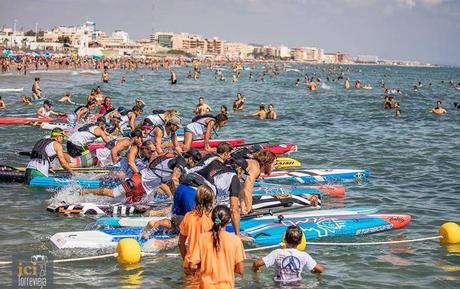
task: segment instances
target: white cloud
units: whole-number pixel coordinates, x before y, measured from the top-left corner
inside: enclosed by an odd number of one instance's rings
[[[398,3],[403,6],[408,6],[412,8],[418,4],[424,5],[427,6],[436,6],[446,1],[444,0],[397,0]]]

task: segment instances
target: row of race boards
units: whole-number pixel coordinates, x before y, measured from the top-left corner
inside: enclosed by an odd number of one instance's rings
[[[354,180],[362,180],[368,178],[369,172],[364,170],[342,169],[318,169],[314,170],[300,169],[302,170],[288,171],[274,171],[269,175],[261,175],[260,179],[264,180],[266,182],[273,182],[277,183],[282,182],[311,183],[318,182],[328,182]],[[113,181],[76,178],[37,177],[35,177],[31,180],[30,185],[36,187],[58,188],[66,185],[77,184],[84,188],[91,189],[105,187],[112,187],[116,184],[111,183]]]
[[[297,224],[303,231],[307,240],[311,240],[326,237],[351,236],[359,236],[403,228],[411,221],[410,215],[390,214],[376,214],[377,208],[347,208],[346,209],[316,210],[293,213],[282,213],[246,219],[242,219],[240,225],[242,234],[253,238],[254,243],[258,245],[275,245],[279,243],[282,235],[288,226]],[[176,235],[163,231],[153,232],[149,239],[145,240],[141,238],[143,227],[150,220],[156,220],[160,218],[102,218],[97,221],[99,225],[112,226],[126,226],[126,227],[95,230],[57,233],[51,237],[51,241],[58,249],[71,248],[86,248],[91,249],[114,248],[120,239],[127,238],[133,238],[141,244],[143,251],[155,251],[171,244],[176,244]],[[233,232],[232,226],[228,224],[227,231]]]

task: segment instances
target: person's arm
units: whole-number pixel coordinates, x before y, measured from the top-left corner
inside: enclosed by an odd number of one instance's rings
[[[240,194],[242,198],[244,203],[243,214],[245,214],[251,211],[252,209],[252,192],[256,179],[252,172],[249,172],[249,174],[245,181],[243,185],[241,194]]]
[[[135,161],[138,151],[139,148],[136,146],[132,146],[129,151],[127,155],[127,162],[129,167],[133,172],[135,174],[139,173],[139,171],[135,163]]]
[[[136,120],[136,116],[133,112],[129,117],[129,119],[131,131],[134,131],[136,129],[136,125],[135,120]]]
[[[54,149],[56,153],[58,159],[62,167],[71,174],[73,175],[74,173],[68,162],[67,162],[63,152],[62,145],[56,142],[55,142],[53,146]]]
[[[278,113],[274,112],[273,117],[274,120],[278,119],[277,118],[277,114]]]
[[[110,141],[110,140],[107,134],[106,134],[104,130],[103,130],[99,127],[98,126],[95,130],[95,135],[101,137],[105,143],[111,142]]]
[[[242,275],[244,274],[244,263],[243,261],[238,263],[237,263],[234,270],[235,273]]]
[[[181,154],[183,150],[182,149],[182,148],[179,143],[177,139],[177,134],[174,134],[172,137],[172,143],[175,151],[179,154]]]
[[[210,139],[212,134],[212,130],[215,124],[215,122],[214,120],[210,120],[207,125],[206,134],[205,132],[204,141],[204,147],[207,151],[211,150],[211,147],[209,145],[209,139]]]
[[[163,133],[161,129],[158,127],[156,127],[153,132],[153,133],[155,137],[155,148],[158,154],[159,154],[163,153],[162,142]]]
[[[317,265],[311,270],[311,273],[322,273],[324,272],[324,268],[319,264],[315,264]]]
[[[232,224],[234,229],[235,235],[239,236],[240,234],[240,214],[239,199],[236,197],[230,197],[230,208]]]
[[[260,258],[258,259],[253,262],[252,269],[254,272],[258,272],[260,271],[260,267],[265,266],[265,264],[263,258]]]
[[[182,257],[182,259],[184,259],[187,252],[186,244],[187,236],[185,236],[181,234],[179,234],[179,238],[178,243],[179,250]]]
[[[118,163],[119,161],[119,153],[125,149],[130,145],[130,143],[129,139],[125,139],[118,141],[115,146],[111,149],[111,154],[112,162],[114,165]]]

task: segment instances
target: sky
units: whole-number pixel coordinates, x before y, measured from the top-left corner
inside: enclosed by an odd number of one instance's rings
[[[125,30],[134,40],[146,37],[154,30],[164,32],[188,32],[210,37],[218,37],[226,41],[278,45],[285,45],[289,47],[321,47],[327,52],[342,52],[354,55],[376,55],[384,59],[415,60],[427,63],[454,65],[460,65],[460,36],[460,0],[129,0],[0,0],[0,26],[12,27],[16,18],[17,28],[34,29],[37,22],[40,28],[48,29],[60,25],[79,25],[88,19],[96,22],[96,28],[110,33],[116,30]]]

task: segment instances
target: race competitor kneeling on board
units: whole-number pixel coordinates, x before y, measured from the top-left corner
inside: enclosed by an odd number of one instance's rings
[[[323,267],[319,264],[306,252],[301,251],[296,248],[301,243],[303,234],[302,230],[298,226],[294,226],[289,226],[285,233],[284,244],[285,242],[285,248],[275,250],[266,256],[258,259],[253,263],[252,268],[254,272],[258,272],[262,266],[269,267],[275,266],[276,273],[274,279],[275,282],[279,282],[283,284],[299,283],[302,279],[301,274],[304,271],[314,273],[321,273],[324,271]]]
[[[192,119],[192,122],[185,127],[184,138],[184,151],[186,151],[190,148],[192,141],[204,139],[204,149],[209,151],[211,148],[209,145],[209,141],[213,132],[216,133],[216,128],[221,128],[225,126],[229,118],[225,115],[221,113],[215,116],[210,115],[206,115],[198,116]]]
[[[51,163],[53,159],[57,157],[62,167],[66,170],[73,175],[74,173],[72,169],[66,160],[65,155],[63,151],[62,145],[65,135],[64,131],[60,128],[54,128],[51,133],[51,138],[46,138],[42,139],[37,142],[32,150],[31,159],[28,164],[26,169],[25,176],[25,183],[30,184],[31,179],[37,176],[41,176],[48,177],[49,168]]]
[[[105,143],[108,143],[110,140],[105,130],[106,125],[106,121],[104,117],[99,117],[95,124],[88,124],[81,127],[71,134],[67,142],[67,152],[71,157],[75,158],[84,155],[89,154],[88,145],[92,143],[98,138],[102,138]]]
[[[261,173],[268,175],[270,174],[276,164],[276,156],[274,153],[267,150],[263,150],[252,154],[248,154],[244,156],[240,155],[235,155],[232,160],[233,162],[237,162],[242,168],[244,172],[244,181],[240,195],[240,202],[241,210],[244,215],[249,214],[252,210],[252,192],[256,181],[259,177]]]
[[[180,120],[176,115],[167,121],[162,125],[158,125],[154,126],[153,130],[150,132],[149,137],[153,139],[155,144],[157,154],[161,154],[164,152],[164,148],[173,148],[176,152],[181,153],[181,148],[178,143],[177,138],[176,131],[182,127]]]
[[[132,144],[128,152],[126,157],[121,158],[120,163],[120,174],[122,175],[119,177],[123,179],[132,177],[135,174],[139,174],[142,170],[146,168],[152,155],[156,154],[154,142],[150,140],[146,140],[139,146]]]
[[[124,135],[129,135],[129,131],[131,131],[135,130],[136,126],[136,118],[140,116],[143,112],[143,108],[139,106],[135,105],[131,110],[127,112],[124,116],[122,112],[121,114],[122,114],[121,118],[122,118],[120,125],[120,129],[121,128]]]
[[[107,196],[116,198],[119,197],[124,197],[127,203],[133,203],[142,201],[145,197],[153,199],[157,194],[165,194],[171,197],[174,193],[175,188],[179,183],[179,179],[185,175],[188,169],[192,167],[198,162],[201,157],[198,151],[194,150],[183,155],[185,156],[177,156],[170,153],[165,153],[161,155],[154,156],[150,161],[147,168],[143,169],[140,173],[134,175],[115,188],[82,189],[81,194],[91,194]]]
[[[154,127],[158,125],[163,125],[167,122],[174,117],[178,117],[178,114],[176,110],[172,109],[168,110],[153,110],[151,115],[149,115],[145,118],[144,123],[144,124],[148,124]]]
[[[175,191],[172,209],[172,217],[170,221],[162,220],[160,222],[150,221],[144,230],[143,237],[148,238],[152,231],[161,226],[165,226],[170,228],[174,226],[177,228],[183,217],[196,206],[196,195],[199,187],[204,186],[211,188],[218,204],[226,204],[230,203],[230,208],[232,215],[232,220],[235,230],[235,234],[239,235],[240,210],[239,207],[239,196],[241,188],[237,167],[229,167],[224,164],[230,157],[233,147],[227,143],[221,143],[217,148],[217,156],[208,159],[203,167],[203,163],[198,170],[192,169],[182,180],[180,184]]]
[[[128,152],[132,145],[136,146],[140,146],[143,141],[143,135],[141,130],[137,129],[130,133],[130,138],[124,137],[112,140],[103,148],[96,150],[96,155],[100,165],[103,167],[113,165],[117,165],[120,160],[120,156],[125,156],[127,152]]]
[[[96,108],[96,101],[88,101],[86,105],[77,107],[74,111],[74,112],[68,115],[68,121],[71,125],[75,126],[78,122],[82,121],[85,121],[88,117],[92,109]]]

